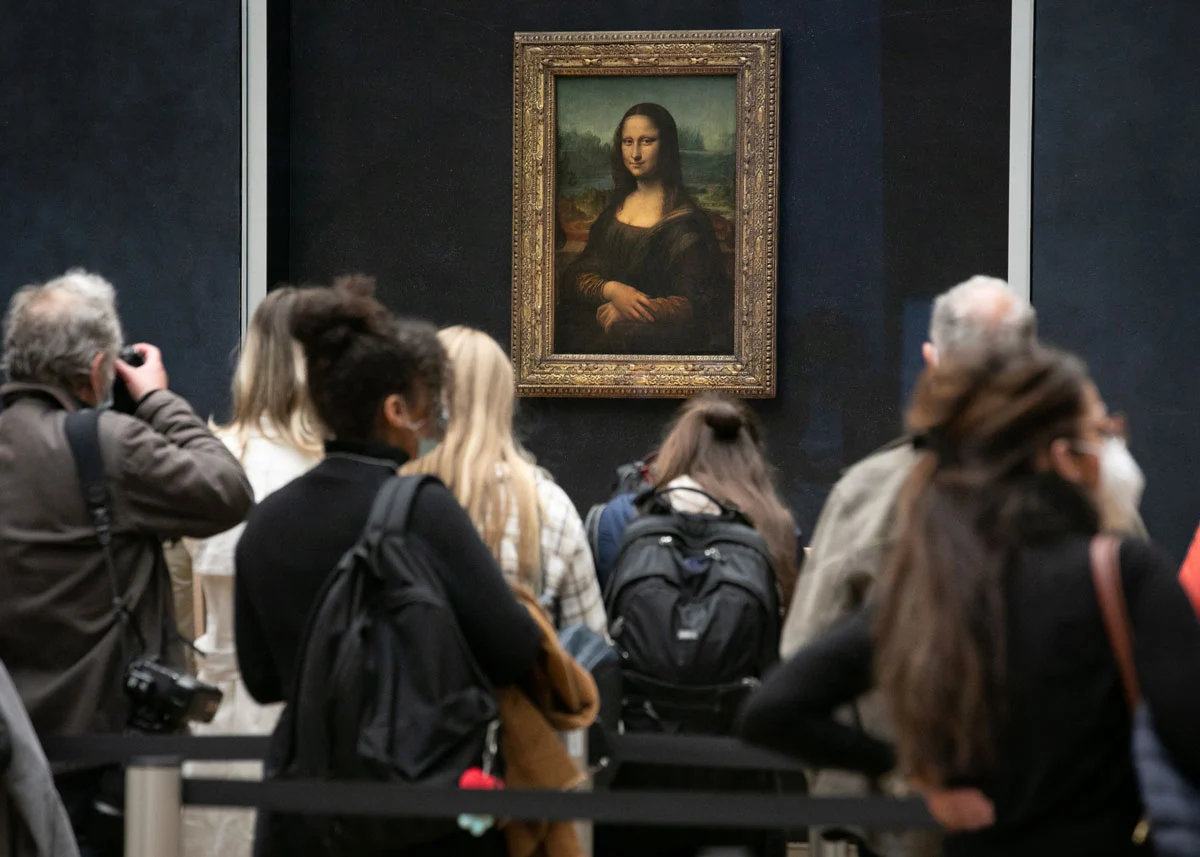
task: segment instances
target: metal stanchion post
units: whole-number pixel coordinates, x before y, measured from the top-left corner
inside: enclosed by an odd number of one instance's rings
[[[132,759],[126,773],[125,835],[125,857],[180,857],[182,850],[181,824],[182,798],[181,759],[157,757]]]
[[[592,791],[592,779],[589,768],[588,734],[586,729],[560,733],[560,738],[563,742],[571,758],[575,763],[585,774],[586,780],[578,787],[577,791],[588,792]],[[583,857],[593,857],[593,822],[588,819],[576,821],[575,826]]]
[[[823,839],[818,834],[810,838],[810,854],[814,857],[857,857],[858,851],[856,846],[846,841],[828,841]]]

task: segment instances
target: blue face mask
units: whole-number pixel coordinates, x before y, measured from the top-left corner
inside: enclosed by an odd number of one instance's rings
[[[438,440],[421,436],[418,439],[418,458],[423,457],[436,449],[440,445],[440,441]]]

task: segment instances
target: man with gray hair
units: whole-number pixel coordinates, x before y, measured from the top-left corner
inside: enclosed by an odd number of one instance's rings
[[[161,558],[161,538],[208,537],[243,521],[253,502],[251,487],[237,462],[185,401],[171,392],[159,349],[145,343],[134,346],[144,363],[135,367],[118,359],[123,340],[113,287],[100,277],[77,269],[47,284],[23,287],[12,297],[4,329],[4,364],[8,383],[0,389],[4,409],[0,414],[0,659],[7,665],[40,736],[123,731],[129,711],[122,680],[126,664],[137,655],[157,656],[169,666],[183,664],[181,643],[175,630],[170,581]],[[68,413],[100,407],[97,425],[107,491],[115,581],[111,574],[84,497],[66,430]],[[98,781],[94,771],[63,775],[57,782],[82,839]],[[105,408],[118,375],[135,403],[132,415]]]
[[[856,612],[883,571],[892,546],[897,496],[922,453],[914,449],[910,438],[902,438],[851,467],[833,488],[816,526],[782,634],[781,653],[786,658],[848,614]],[[1036,316],[1028,301],[1015,293],[1003,280],[978,275],[940,295],[934,304],[928,340],[921,351],[928,367],[967,351],[1032,344],[1036,337]],[[895,857],[940,854],[939,837],[928,833],[876,834],[861,841],[861,849]],[[823,795],[864,794],[877,788],[859,775],[821,770],[812,777],[812,793]],[[870,733],[887,736],[887,724],[877,700],[863,699],[851,714]]]
[[[1005,281],[992,277],[977,275],[942,294],[934,302],[928,341],[923,346],[922,353],[927,365],[936,366],[941,356],[970,350],[1015,347],[1032,344],[1036,339],[1036,316],[1030,304],[1011,290]]]
[[[860,607],[865,593],[880,573],[888,550],[896,496],[920,454],[906,437],[891,444],[851,467],[833,488],[817,524],[782,636],[781,653],[787,657],[838,619]],[[999,278],[976,276],[940,295],[934,303],[928,339],[921,351],[929,368],[962,352],[1033,344],[1036,339],[1036,317],[1032,306]]]

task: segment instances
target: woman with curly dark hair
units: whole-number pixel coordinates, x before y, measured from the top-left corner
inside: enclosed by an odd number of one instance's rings
[[[310,396],[327,436],[322,463],[263,500],[252,513],[236,551],[236,644],[245,687],[262,704],[289,699],[308,617],[325,582],[344,554],[359,540],[379,488],[418,453],[422,438],[435,439],[444,425],[442,388],[447,376],[447,359],[432,325],[393,317],[371,294],[374,283],[364,278],[345,278],[329,289],[307,290],[298,299],[292,330],[305,352]],[[417,490],[404,538],[416,540],[439,561],[429,563],[473,657],[493,685],[514,684],[525,678],[533,667],[543,642],[537,625],[511,593],[489,549],[482,543],[470,518],[443,484],[431,479]],[[493,855],[504,852],[504,838],[494,831],[478,839],[461,831],[403,852],[406,857],[429,854]],[[324,855],[331,852],[319,837],[304,836],[303,825],[278,824],[272,825],[272,850],[259,854]],[[301,841],[282,842],[290,833]]]

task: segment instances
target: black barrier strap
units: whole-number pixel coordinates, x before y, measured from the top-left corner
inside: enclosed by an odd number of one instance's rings
[[[313,781],[280,781],[260,782],[194,779],[183,781],[183,803],[200,806],[231,807],[255,806],[274,811],[295,814],[388,817],[453,818],[465,813],[520,819],[572,820],[590,819],[598,823],[714,828],[787,829],[811,826],[855,826],[873,829],[925,829],[937,827],[919,799],[857,798],[811,798],[760,793],[722,793],[638,791],[581,793],[532,790],[487,791],[426,789],[391,784]]]
[[[52,762],[68,762],[84,765],[100,765],[122,763],[136,756],[174,756],[197,761],[233,760],[262,760],[266,753],[270,738],[254,736],[104,735],[48,738],[42,746]],[[749,746],[735,739],[697,736],[669,736],[649,734],[609,734],[606,739],[616,763],[743,770],[801,771],[804,767],[793,759]]]
[[[617,761],[621,763],[742,770],[789,771],[803,772],[805,767],[796,760],[748,745],[734,738],[691,736],[668,736],[652,734],[607,735]]]
[[[97,766],[124,763],[138,757],[164,756],[202,761],[262,760],[266,754],[270,738],[263,736],[223,736],[147,735],[131,734],[127,735],[102,735],[50,737],[43,741],[43,750],[51,763],[68,763],[85,766]]]

